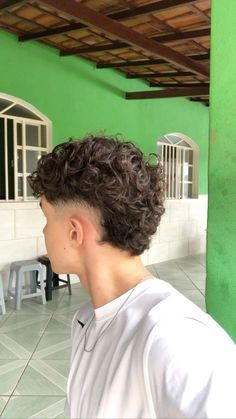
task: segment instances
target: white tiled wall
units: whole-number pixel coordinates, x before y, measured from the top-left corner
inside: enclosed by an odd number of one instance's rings
[[[198,199],[174,200],[167,200],[165,203],[165,213],[158,228],[157,232],[153,238],[150,248],[142,257],[144,264],[152,264],[172,259],[205,252],[206,248],[207,209],[207,195],[200,195]]]
[[[152,239],[150,249],[143,254],[142,258],[145,264],[151,264],[175,258],[204,252],[206,243],[207,201],[207,196],[203,195],[198,199],[185,200],[181,201],[169,200],[165,203],[166,212],[162,218],[160,227]],[[12,261],[28,259],[36,257],[46,252],[42,231],[45,221],[43,214],[37,202],[23,203],[0,203],[0,268],[5,284],[8,276],[9,266]],[[77,277],[73,275],[72,281],[78,281]]]

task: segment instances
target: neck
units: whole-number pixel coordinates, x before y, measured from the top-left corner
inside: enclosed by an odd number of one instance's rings
[[[115,249],[105,245],[98,254],[93,254],[92,259],[90,253],[89,263],[84,265],[85,268],[83,274],[78,273],[82,283],[90,294],[94,308],[98,308],[117,298],[132,288],[140,282],[149,278],[152,276],[143,264],[139,256],[131,256],[126,252]]]

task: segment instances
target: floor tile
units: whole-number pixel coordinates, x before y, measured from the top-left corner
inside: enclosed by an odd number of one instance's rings
[[[74,295],[69,297],[64,297],[58,306],[49,322],[45,331],[47,333],[70,333],[71,329],[71,323],[74,316],[81,306],[85,301],[81,304],[81,300],[78,296]]]
[[[195,288],[192,282],[186,277],[181,277],[181,275],[175,275],[177,276],[172,276],[172,278],[166,278],[165,281],[169,283],[175,288],[179,291],[181,292],[185,290],[191,290],[194,288]]]
[[[49,333],[43,335],[37,348],[33,355],[32,359],[44,359],[59,360],[57,359],[64,360],[70,360],[71,352],[71,334],[63,334]]]
[[[64,413],[65,397],[45,396],[13,396],[10,400],[5,408],[1,417],[7,419],[40,419],[63,418],[69,418]]]
[[[168,266],[165,261],[164,263],[156,264],[156,270],[158,277],[162,279],[164,277],[168,277],[172,275],[177,273],[179,270],[176,264],[172,262]]]
[[[206,280],[206,273],[204,272],[197,273],[191,272],[186,275],[192,280],[192,281],[197,283],[198,281],[201,282]]]
[[[64,395],[66,390],[67,379],[69,371],[70,364],[70,360],[31,360],[27,366],[14,392],[14,395],[46,395],[51,395],[55,396],[58,395]]]
[[[194,263],[198,263],[204,266],[206,265],[206,256],[204,254],[200,254],[198,255],[193,255],[188,257],[189,261],[193,261]]]
[[[67,295],[63,296],[60,302],[55,310],[55,312],[61,311],[63,312],[76,311],[78,308],[80,306],[90,299],[89,298],[87,295],[85,295],[81,296],[80,294],[81,290],[79,288],[71,295]]]
[[[205,294],[206,278],[206,277],[205,273],[192,273],[188,275],[190,279],[193,283],[199,290]]]
[[[67,319],[71,320],[76,312],[77,312],[82,305],[83,304],[78,304],[78,301],[77,303],[66,305],[66,303],[57,308],[54,312],[52,318],[57,318],[57,316],[61,316]]]
[[[6,406],[6,404],[9,399],[10,398],[5,396],[1,396],[0,399],[0,416],[2,412],[3,411],[5,406]]]
[[[2,396],[7,395],[11,395],[23,372],[27,364],[27,360],[0,360],[0,395]]]
[[[204,296],[198,291],[196,290],[186,290],[188,291],[183,291],[183,296],[184,294],[187,298],[193,302],[204,311],[206,311],[205,300]]]
[[[181,262],[177,261],[176,263],[186,274],[197,273],[205,273],[205,268],[204,266],[194,262],[185,261],[187,262]]]
[[[24,311],[20,311],[12,314],[0,328],[0,334],[5,333],[3,334],[14,332],[18,330],[27,331],[25,330],[32,331],[35,333],[43,333],[43,332],[47,325],[49,320],[50,320],[51,316],[41,315],[30,315],[30,313],[25,313]]]
[[[33,317],[33,315],[37,316],[38,315],[50,315],[55,309],[57,304],[59,303],[60,299],[57,299],[54,303],[55,307],[50,305],[51,301],[45,303],[47,304],[42,304],[42,300],[41,302],[38,298],[31,298],[33,299],[28,299],[24,301],[22,301],[20,311],[19,309],[18,313],[25,313],[23,314],[30,313]],[[12,298],[8,303],[8,307],[11,309],[13,313],[16,313],[14,300]]]
[[[153,265],[148,265],[148,266],[147,268],[150,273],[155,277],[156,277],[158,276],[156,268],[156,264],[151,264]]]
[[[40,339],[40,334],[35,332],[28,328],[23,329],[18,329],[6,334],[0,334],[0,359],[27,359],[31,358],[32,353],[35,349]]]
[[[45,333],[65,334],[70,334],[71,330],[71,320],[73,316],[71,315],[69,318],[58,314],[50,320],[45,330]]]
[[[86,299],[90,298],[88,293],[86,289],[85,290],[84,286],[79,282],[72,284],[72,295],[74,295],[74,293],[78,290],[79,290],[81,298],[82,299]],[[68,294],[68,290],[66,290],[65,293],[65,295]]]
[[[1,313],[0,316],[0,328],[3,325],[12,313],[14,311],[11,309],[7,309],[7,306],[6,308],[6,314],[2,315]]]

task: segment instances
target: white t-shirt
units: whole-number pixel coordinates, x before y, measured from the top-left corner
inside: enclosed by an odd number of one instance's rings
[[[72,326],[72,360],[67,389],[67,408],[71,418],[90,418],[123,418],[127,419],[136,418],[236,418],[236,345],[214,320],[182,295],[169,284],[159,279],[149,279],[139,284],[133,291],[129,291],[106,305],[94,310],[91,303],[86,303],[75,315]]]

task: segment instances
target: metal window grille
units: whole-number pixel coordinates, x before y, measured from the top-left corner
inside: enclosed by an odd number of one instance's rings
[[[49,151],[49,140],[50,134],[49,125],[44,121],[37,114],[15,102],[0,97],[0,200],[8,201],[15,200],[24,200],[33,199],[32,192],[27,181],[27,177],[36,167],[37,161],[41,156]]]
[[[161,140],[158,144],[158,153],[161,159],[164,168],[166,185],[166,199],[177,199],[192,198],[193,194],[193,151],[190,146],[186,145],[174,144],[167,143],[167,140],[163,144]]]

